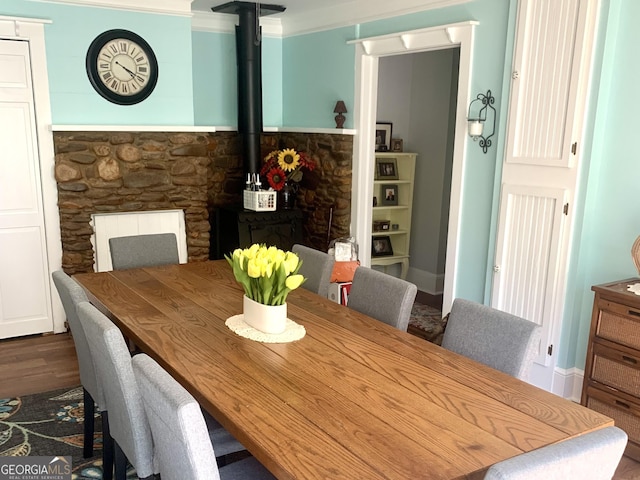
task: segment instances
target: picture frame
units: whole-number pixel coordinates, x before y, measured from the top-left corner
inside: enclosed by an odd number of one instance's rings
[[[382,205],[389,206],[398,206],[398,185],[394,184],[381,184],[381,201]]]
[[[373,236],[372,239],[371,253],[372,257],[389,256],[393,256],[393,250],[390,236]]]
[[[392,123],[386,122],[380,122],[376,123],[375,132],[375,151],[381,152],[384,151],[390,151],[391,147]]]
[[[390,221],[388,220],[373,220],[373,232],[389,231],[390,229]]]
[[[394,152],[403,152],[403,140],[398,138],[394,138],[396,139],[391,139],[391,146],[390,150]]]
[[[375,173],[374,178],[377,180],[398,180],[397,162],[395,158],[376,158]]]

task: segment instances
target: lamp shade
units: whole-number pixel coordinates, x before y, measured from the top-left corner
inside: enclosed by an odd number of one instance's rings
[[[344,101],[340,100],[336,103],[334,110],[334,113],[340,113],[338,114],[347,113],[347,109],[345,104]]]

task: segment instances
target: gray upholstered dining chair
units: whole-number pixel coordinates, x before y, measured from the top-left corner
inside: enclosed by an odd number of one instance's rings
[[[442,347],[465,356],[520,379],[527,380],[528,374],[538,350],[541,332],[541,326],[517,316],[471,301],[459,298],[454,300],[445,330],[442,343]]]
[[[98,380],[92,356],[82,323],[79,318],[76,309],[78,304],[89,301],[81,286],[61,270],[52,273],[53,280],[63,305],[74,343],[78,362],[80,379],[83,388],[84,422],[83,457],[88,458],[93,456],[95,404],[100,412],[103,440],[102,456],[104,471],[103,479],[108,480],[112,479],[113,453],[109,439],[109,429],[107,409],[101,385]]]
[[[498,463],[489,468],[483,480],[562,480],[573,479],[610,480],[613,476],[627,444],[627,434],[618,427],[611,426],[528,452]]]
[[[335,261],[334,257],[324,252],[299,244],[294,244],[291,250],[298,255],[303,262],[299,271],[306,279],[302,286],[306,289],[314,292],[324,297],[328,297],[329,284]]]
[[[126,480],[127,460],[133,465],[140,480],[150,479],[159,472],[154,468],[153,444],[149,426],[132,368],[130,354],[121,331],[104,315],[88,302],[82,302],[77,306],[78,315],[83,325],[93,358],[98,380],[101,384],[109,416],[109,430],[113,440],[115,475],[115,480]]]
[[[407,330],[412,308],[417,292],[416,285],[401,279],[367,267],[358,267],[355,271],[351,289],[348,298],[347,306],[403,331]]]
[[[88,302],[81,302],[77,308],[78,316],[84,328],[96,370],[97,381],[101,384],[105,402],[109,411],[109,438],[113,444],[110,448],[114,453],[114,459],[111,463],[115,464],[116,480],[123,480],[126,476],[127,459],[133,465],[141,479],[158,472],[151,472],[153,461],[150,455],[151,438],[148,424],[146,420],[131,365],[131,357],[122,333],[115,324]],[[217,455],[222,456],[246,450],[244,446],[238,441],[212,417],[207,416],[207,426],[211,437],[218,446]]]
[[[173,233],[160,233],[156,234],[148,234],[119,237],[113,237],[109,239],[109,245],[113,270],[120,270],[179,263],[179,256],[176,235]]]
[[[215,440],[210,437],[201,409],[196,401],[172,376],[150,357],[145,354],[138,354],[132,360],[134,374],[138,383],[147,418],[149,422],[156,451],[156,458],[162,480],[207,480],[218,477],[223,480],[250,479],[258,480],[275,478],[253,457],[246,458],[218,468],[214,451],[217,447]]]

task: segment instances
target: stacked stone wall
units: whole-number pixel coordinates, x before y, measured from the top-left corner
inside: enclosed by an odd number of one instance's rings
[[[198,133],[113,132],[54,132],[55,176],[57,181],[63,255],[62,268],[69,274],[93,271],[94,259],[91,219],[92,214],[173,209],[184,209],[189,261],[203,261],[209,258],[211,232],[209,219],[217,207],[240,204],[244,182],[238,134],[234,132]],[[290,147],[306,151],[318,162],[318,170],[304,178],[298,196],[298,207],[303,211],[304,239],[306,244],[325,250],[330,239],[348,235],[350,218],[352,137],[339,135],[277,133],[264,135],[261,141],[264,155],[275,148]]]

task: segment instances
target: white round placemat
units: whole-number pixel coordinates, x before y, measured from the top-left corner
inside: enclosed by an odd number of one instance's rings
[[[230,317],[225,321],[225,325],[231,330],[238,335],[248,339],[265,343],[287,343],[299,340],[305,336],[306,332],[305,327],[287,318],[284,332],[277,334],[271,334],[262,332],[248,325],[244,320],[244,315],[240,314]]]

